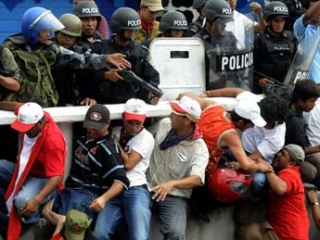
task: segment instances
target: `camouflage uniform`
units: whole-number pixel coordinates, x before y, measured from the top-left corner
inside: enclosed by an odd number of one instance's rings
[[[20,71],[11,51],[7,48],[0,46],[0,74],[6,77],[11,77],[18,81],[20,83],[21,80]],[[6,100],[6,96],[10,91],[1,85],[0,86],[0,100]]]
[[[4,46],[8,47],[12,52],[15,59],[20,69],[20,73],[22,78],[20,90],[16,93],[12,93],[8,95],[7,100],[19,102],[26,102],[30,101],[39,103],[43,107],[49,107],[56,106],[58,102],[58,93],[53,79],[51,73],[51,68],[53,67],[66,66],[79,69],[87,68],[100,69],[109,67],[109,65],[106,61],[106,55],[88,54],[79,54],[64,48],[48,40],[45,44],[32,46],[27,44],[23,36],[19,34],[10,37],[4,42]]]

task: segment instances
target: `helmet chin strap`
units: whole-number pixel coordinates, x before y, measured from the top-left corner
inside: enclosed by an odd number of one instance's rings
[[[129,42],[133,41],[133,38],[129,38],[124,36],[124,30],[120,30],[119,32],[118,30],[118,34],[119,36],[121,41],[125,42]]]

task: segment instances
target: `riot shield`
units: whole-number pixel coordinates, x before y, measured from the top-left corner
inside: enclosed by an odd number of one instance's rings
[[[207,56],[210,60],[209,73],[209,78],[207,84],[207,90],[229,87],[238,87],[249,91],[252,89],[253,69],[253,55],[254,33],[254,20],[251,18],[252,14],[247,14],[249,15],[239,19],[229,19],[227,20],[219,18],[214,21],[212,25],[211,46],[206,52]],[[246,21],[242,23],[238,21]]]
[[[201,94],[205,89],[204,52],[205,54],[204,46],[202,40],[197,38],[168,38],[163,37],[154,39],[151,43],[149,47],[152,65],[157,69],[160,75],[160,83],[159,87],[163,92],[162,100],[173,100],[182,92],[190,91],[197,95]]]
[[[289,69],[285,78],[284,83],[286,85],[293,85],[295,84],[297,80],[306,79],[307,77],[314,58],[319,46],[320,40],[320,35],[317,35],[317,37],[311,38],[306,38],[308,37],[303,38],[301,42],[298,45],[297,51],[293,59]]]

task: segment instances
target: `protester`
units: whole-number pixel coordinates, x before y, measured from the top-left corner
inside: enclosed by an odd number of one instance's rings
[[[106,227],[103,223],[104,219],[105,204],[124,190],[127,190],[129,186],[129,181],[126,176],[119,149],[108,129],[110,124],[110,112],[106,106],[99,104],[94,104],[88,109],[82,126],[87,129],[87,134],[75,140],[74,147],[74,157],[69,175],[65,183],[65,187],[53,202],[48,203],[49,205],[44,210],[43,214],[51,223],[57,226],[55,233],[59,234],[65,220],[65,216],[69,210],[74,209],[86,213],[91,219],[97,216],[96,225]]]
[[[306,195],[308,200],[311,205],[312,216],[315,224],[318,230],[319,228],[320,230],[320,213],[319,200],[318,191],[315,189],[311,189],[307,191]]]
[[[191,96],[200,103],[203,112],[199,121],[198,124],[203,134],[204,139],[208,147],[210,154],[209,163],[207,169],[208,173],[215,169],[220,160],[220,158],[226,148],[228,148],[233,154],[243,170],[250,172],[265,172],[272,171],[271,165],[268,163],[258,163],[249,158],[244,151],[239,135],[236,130],[237,129],[243,131],[255,125],[259,127],[264,127],[266,124],[265,120],[261,117],[260,109],[257,103],[258,99],[256,95],[238,88],[227,88],[215,90],[207,91],[199,97]],[[219,97],[221,96],[235,96],[238,102],[233,111],[228,112],[220,105],[213,101],[202,97]],[[189,93],[183,93],[189,95]]]
[[[198,102],[189,97],[185,96],[179,102],[175,101],[169,102],[173,112],[170,115],[170,122],[167,118],[160,121],[154,131],[155,135],[155,147],[150,160],[150,165],[147,171],[147,177],[152,198],[154,209],[161,222],[161,232],[164,239],[185,239],[186,226],[187,220],[187,202],[191,195],[193,188],[204,184],[205,168],[208,161],[208,151],[196,122],[199,118],[201,113],[201,109]]]
[[[154,140],[152,135],[143,127],[146,117],[146,104],[142,100],[133,98],[128,100],[124,106],[123,119],[123,126],[113,127],[113,133],[120,150],[127,176],[130,182],[130,186],[128,190],[121,193],[106,204],[104,212],[104,226],[96,226],[97,231],[93,232],[98,239],[111,239],[114,233],[116,228],[123,218],[124,218],[128,227],[130,239],[149,239],[151,214],[150,208],[150,198],[147,186],[146,171],[149,165],[150,158],[154,145]]]
[[[15,113],[18,117],[11,125],[11,127],[22,134],[21,139],[21,148],[16,163],[5,160],[0,160],[0,207],[2,214],[8,214],[9,220],[7,234],[7,239],[15,240],[19,238],[22,226],[30,224],[35,224],[39,218],[42,205],[54,197],[56,190],[61,190],[64,173],[65,160],[66,156],[66,145],[64,137],[61,131],[49,114],[42,109],[37,103],[29,102],[17,107]]]
[[[294,24],[294,33],[298,40],[301,45],[308,47],[315,43],[315,41],[318,41],[320,31],[319,22],[320,2],[311,0],[309,9],[299,18],[298,18]],[[318,46],[313,60],[307,77],[313,80],[317,83],[320,83],[320,49]],[[307,51],[310,49],[302,49],[302,51]]]
[[[139,42],[141,42],[148,39],[153,39],[157,37],[160,33],[159,28],[159,23],[160,22],[156,21],[156,17],[159,12],[163,10],[162,1],[160,0],[141,0],[140,5],[139,15],[141,20],[141,26],[143,26],[139,29],[134,37],[134,41]]]
[[[238,230],[239,240],[243,239],[247,240],[254,239],[279,239],[284,240],[301,239],[305,240],[309,239],[308,234],[310,224],[305,204],[304,188],[301,179],[299,171],[299,166],[304,160],[305,155],[303,150],[300,146],[293,144],[289,144],[284,146],[282,150],[277,153],[273,166],[276,172],[270,172],[266,174],[270,190],[268,196],[266,214],[266,221],[259,223],[254,223],[242,227]],[[259,161],[263,161],[261,158]]]
[[[255,33],[257,33],[263,31],[266,26],[266,22],[264,20],[261,5],[257,2],[251,2],[250,5],[250,9],[255,13],[255,17],[258,19],[258,23],[254,21],[254,19],[249,18],[243,14],[237,11],[236,8],[238,0],[227,0],[231,7],[234,21],[231,21],[227,23],[227,30],[235,33],[235,36],[240,44],[241,44],[242,48],[245,48],[246,44],[246,36],[251,34],[252,27]]]
[[[300,169],[303,182],[312,183],[317,176],[320,170],[320,150],[318,146],[310,146],[306,130],[306,123],[303,118],[303,112],[310,112],[314,107],[316,102],[320,95],[319,87],[314,81],[309,79],[304,79],[306,80],[301,80],[296,83],[292,94],[291,101],[289,105],[289,114],[286,121],[286,127],[285,144],[291,143],[296,144],[300,146],[304,149],[306,157],[304,163],[302,164]]]

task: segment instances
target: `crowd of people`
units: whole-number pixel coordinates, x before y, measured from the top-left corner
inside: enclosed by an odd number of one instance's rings
[[[125,6],[116,9],[107,22],[94,1],[74,0],[74,12],[63,14],[58,20],[50,10],[38,6],[29,8],[21,18],[21,32],[6,38],[0,49],[0,110],[14,111],[16,118],[10,126],[1,127],[5,131],[12,129],[19,134],[19,145],[15,134],[9,143],[16,147],[15,158],[0,159],[0,239],[16,240],[42,217],[55,227],[50,239],[117,239],[118,234],[129,239],[150,239],[150,224],[152,213],[160,219],[162,239],[186,239],[188,205],[208,222],[202,203],[204,199],[211,204],[236,204],[234,219],[237,225],[237,239],[291,239],[307,240],[310,225],[306,200],[312,205],[312,215],[316,225],[320,230],[320,211],[317,192],[320,188],[320,167],[319,106],[316,102],[320,96],[319,75],[320,48],[316,46],[309,73],[302,79],[290,83],[291,88],[289,100],[275,94],[267,94],[267,89],[284,84],[293,59],[307,49],[298,48],[305,43],[319,44],[320,1],[311,0],[293,13],[292,6],[287,6],[287,1],[271,1],[265,7],[254,1],[250,5],[254,20],[236,10],[237,0],[193,0],[193,6],[200,15],[194,22],[188,23],[184,14],[178,11],[167,11],[157,22],[156,15],[164,10],[161,0],[141,0],[139,11]],[[205,92],[199,96],[185,91],[170,102],[171,115],[152,125],[147,120],[146,104],[158,105],[161,76],[150,60],[149,47],[152,40],[159,37],[167,38],[196,37],[203,42],[205,50]],[[70,172],[66,173],[65,164],[67,153],[65,140],[62,132],[45,108],[49,107],[89,105],[83,123],[74,125],[74,137]],[[250,217],[253,209],[261,199],[266,200],[266,217],[262,223],[252,222]],[[123,103],[122,121],[112,123],[106,104]],[[228,111],[210,97],[234,97],[237,101],[233,110]],[[266,93],[263,100],[256,94]]]

